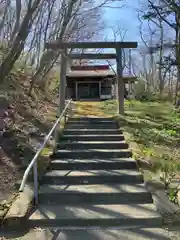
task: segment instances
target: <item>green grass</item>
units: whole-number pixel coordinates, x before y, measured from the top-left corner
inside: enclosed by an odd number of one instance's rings
[[[135,137],[138,142],[148,147],[151,145],[161,145],[169,147],[175,147],[180,139],[180,114],[176,113],[171,104],[165,103],[147,103],[133,102],[132,106],[128,107],[128,104],[126,104],[125,111],[125,116],[118,118],[126,131],[130,133]]]
[[[153,165],[152,170],[156,170],[163,169],[164,163],[164,159],[168,158],[168,163],[169,161],[171,165],[175,165],[176,170],[179,171],[180,169],[180,151],[178,146],[177,146],[180,141],[180,113],[177,113],[172,104],[165,102],[166,103],[158,102],[153,102],[125,101],[125,116],[120,116],[116,114],[117,110],[117,105],[116,101],[110,100],[102,103],[101,110],[109,114],[114,115],[124,133],[124,134],[132,149],[135,159],[142,159],[148,161],[153,161]],[[169,164],[167,169],[170,169]]]
[[[117,101],[113,100],[108,100],[106,101],[102,101],[101,104],[100,108],[102,112],[104,112],[106,114],[111,115],[115,115],[117,112],[117,106],[118,108],[117,103]]]
[[[146,162],[151,162],[151,173],[147,173],[149,179],[152,174],[160,175],[160,173],[167,169],[169,178],[170,178],[175,170],[180,171],[180,151],[177,145],[180,140],[180,114],[174,109],[173,105],[167,102],[151,102],[129,101],[125,101],[125,115],[121,116],[117,115],[117,101],[113,100],[106,100],[108,101],[96,102],[76,102],[76,110],[75,114],[79,116],[99,116],[114,117],[118,122],[133,152],[134,158],[138,160],[146,160]],[[145,169],[141,169],[145,172]]]

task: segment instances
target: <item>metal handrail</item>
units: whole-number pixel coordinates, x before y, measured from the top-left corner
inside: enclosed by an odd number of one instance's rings
[[[38,201],[38,177],[37,164],[37,160],[39,156],[49,140],[50,140],[50,138],[56,129],[58,125],[68,109],[72,101],[73,100],[69,100],[65,107],[60,116],[57,120],[47,136],[44,139],[44,141],[39,149],[36,153],[35,155],[26,169],[24,174],[23,177],[19,190],[19,192],[21,192],[23,191],[29,174],[33,166],[34,172],[34,192],[35,202],[37,205]]]

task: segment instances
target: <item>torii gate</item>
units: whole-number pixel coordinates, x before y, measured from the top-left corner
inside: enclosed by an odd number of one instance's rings
[[[123,76],[122,55],[122,49],[125,48],[137,48],[137,42],[70,42],[52,41],[54,42],[46,43],[46,48],[54,50],[61,49],[61,60],[60,81],[60,87],[59,91],[60,97],[60,103],[59,110],[60,114],[61,114],[65,106],[65,101],[66,83],[67,61],[68,58],[71,59],[116,59],[117,63],[117,74],[118,96],[118,113],[122,115],[124,114],[124,87]],[[112,48],[116,49],[116,54],[111,53],[97,54],[91,54],[93,53],[87,54],[69,54],[68,56],[67,50],[70,49],[79,49],[77,48],[83,49],[87,48],[88,49],[93,49]]]

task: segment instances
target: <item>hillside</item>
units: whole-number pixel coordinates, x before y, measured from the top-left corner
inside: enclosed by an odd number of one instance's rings
[[[23,173],[25,168],[34,155],[41,142],[42,142],[45,135],[50,129],[55,119],[55,117],[57,106],[54,99],[50,96],[46,97],[45,93],[37,89],[33,92],[33,97],[28,96],[29,78],[28,74],[20,71],[16,71],[10,75],[5,84],[3,84],[0,90],[0,141],[1,145],[0,152],[0,204],[4,203],[4,200],[8,200],[11,199],[12,195],[15,191],[15,185],[17,181],[21,179]]]

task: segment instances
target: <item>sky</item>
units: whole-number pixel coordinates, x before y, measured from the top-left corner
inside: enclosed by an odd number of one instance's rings
[[[138,43],[138,49],[133,49],[133,54],[138,54],[139,50],[143,48],[144,44],[141,39],[139,27],[140,27],[140,22],[138,18],[138,10],[147,9],[148,1],[146,0],[122,0],[124,4],[122,8],[109,8],[105,9],[104,15],[104,19],[107,26],[107,27],[104,32],[105,37],[108,37],[108,40],[114,40],[112,29],[108,28],[108,26],[115,26],[119,24],[122,29],[122,31],[127,30],[124,40],[125,41],[137,41]],[[166,37],[167,41],[174,39],[174,31],[169,29],[166,24],[166,32],[168,33]],[[148,31],[147,22],[143,21],[143,32],[143,36],[144,36],[147,41],[149,39],[148,35],[149,35]],[[156,39],[158,40],[154,39],[155,42],[158,41],[159,37],[158,35]],[[121,41],[121,39],[117,39],[117,41]]]
[[[104,38],[106,39],[101,39],[103,40],[114,41],[113,31],[112,30],[112,26],[117,27],[118,24],[123,33],[126,29],[126,33],[123,41],[136,41],[140,44],[141,40],[139,32],[139,26],[140,24],[137,15],[137,10],[135,9],[139,8],[139,0],[124,0],[125,4],[122,8],[108,8],[104,10],[104,20],[106,25],[106,29],[104,31]],[[116,62],[112,60],[113,68],[116,69]],[[111,49],[107,50],[107,49],[103,51],[106,52],[110,52],[115,51]],[[121,41],[120,37],[119,39],[115,40],[117,41]],[[115,6],[114,4],[113,7]]]
[[[117,9],[113,8],[107,8],[105,11],[104,15],[104,19],[106,23],[107,27],[110,26],[114,26],[118,24],[123,28],[121,29],[126,29],[127,31],[124,41],[139,41],[140,39],[138,27],[139,27],[139,21],[137,17],[137,13],[136,9],[138,8],[139,0],[126,0],[125,3],[125,5],[121,8]],[[105,31],[105,36],[108,36],[108,39],[113,39],[112,29],[108,29],[108,28]]]

